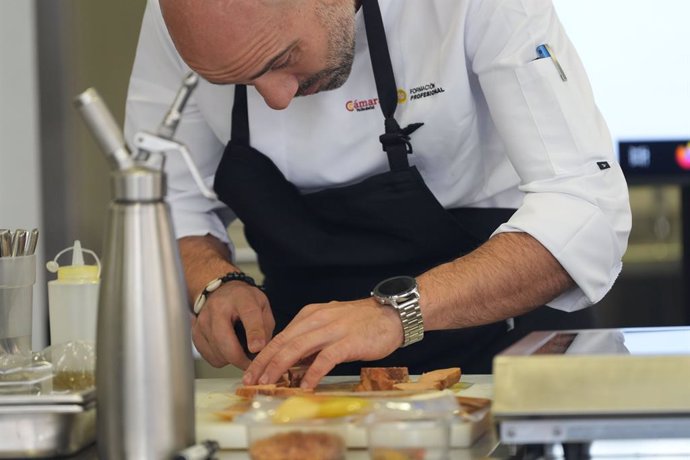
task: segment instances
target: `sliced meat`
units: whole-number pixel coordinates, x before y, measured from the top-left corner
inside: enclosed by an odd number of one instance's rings
[[[281,387],[287,387],[291,386],[289,378],[288,373],[284,373],[284,375],[283,373],[277,382],[276,381],[276,386]]]
[[[393,390],[395,384],[409,382],[409,377],[408,368],[404,367],[385,367],[383,368],[361,368],[360,375],[360,384],[356,387],[356,391],[386,391]]]
[[[302,380],[308,369],[308,365],[297,365],[288,369],[287,375],[288,377],[288,386],[294,388],[300,387]]]

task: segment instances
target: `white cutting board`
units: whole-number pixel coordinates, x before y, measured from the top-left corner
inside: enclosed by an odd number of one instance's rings
[[[241,399],[233,393],[240,383],[239,379],[226,379],[196,379],[196,440],[201,441],[209,439],[216,440],[222,449],[247,449],[245,426],[221,419],[214,414]],[[471,446],[491,425],[490,414],[487,413],[481,420],[474,422],[459,421],[451,426],[451,447],[458,448]],[[463,375],[461,381],[467,388],[457,391],[457,395],[492,399],[493,394],[492,375]],[[347,446],[351,448],[367,448],[366,431],[362,426],[349,425],[346,438]],[[325,382],[332,383],[357,380],[359,377],[326,377]]]

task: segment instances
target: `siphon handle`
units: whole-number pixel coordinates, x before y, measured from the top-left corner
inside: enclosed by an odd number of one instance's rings
[[[93,88],[89,88],[75,98],[74,105],[82,116],[87,126],[102,150],[118,169],[123,170],[130,168],[133,164],[133,160],[126,146],[122,132],[111,113],[101,98],[97,91]]]

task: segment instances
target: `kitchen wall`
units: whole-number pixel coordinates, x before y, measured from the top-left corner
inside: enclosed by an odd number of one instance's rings
[[[36,3],[36,16],[39,65],[41,144],[44,216],[50,230],[45,242],[47,255],[52,256],[75,239],[80,239],[84,247],[91,248],[100,254],[107,207],[110,197],[107,163],[73,107],[72,102],[75,96],[89,87],[95,87],[120,123],[124,116],[124,101],[145,0],[131,0],[114,2],[86,0],[59,0]]]
[[[0,5],[0,228],[21,229],[39,228],[43,231],[41,197],[39,123],[37,63],[34,14],[35,10],[33,2],[22,0],[1,0]],[[44,291],[39,288],[34,291],[33,335],[35,348],[41,348],[45,345],[46,315]],[[39,262],[37,268],[37,287],[44,284],[44,270]],[[36,252],[38,261],[43,260],[43,247],[44,232]]]

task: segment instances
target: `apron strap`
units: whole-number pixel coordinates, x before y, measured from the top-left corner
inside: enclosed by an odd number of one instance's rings
[[[380,105],[385,118],[385,133],[379,138],[384,150],[387,154],[391,170],[401,170],[409,167],[407,155],[413,153],[412,146],[410,142],[410,135],[424,124],[422,123],[414,123],[402,129],[394,117],[398,102],[398,96],[397,87],[388,48],[386,36],[379,5],[377,0],[363,0],[362,5],[369,49]]]
[[[235,86],[234,102],[232,110],[231,135],[230,142],[231,145],[235,145],[250,146],[250,138],[248,112],[247,95],[247,90],[246,85],[241,85],[239,84]]]
[[[381,108],[385,118],[385,133],[379,137],[382,146],[388,157],[390,169],[394,171],[404,170],[409,167],[408,155],[413,153],[410,135],[424,124],[422,123],[412,123],[404,128],[400,127],[394,116],[398,101],[397,87],[388,48],[386,36],[379,5],[377,0],[363,0],[362,5],[373,71]],[[232,112],[231,137],[230,144],[235,145],[250,146],[250,139],[246,85],[237,84],[235,88],[234,102]]]

